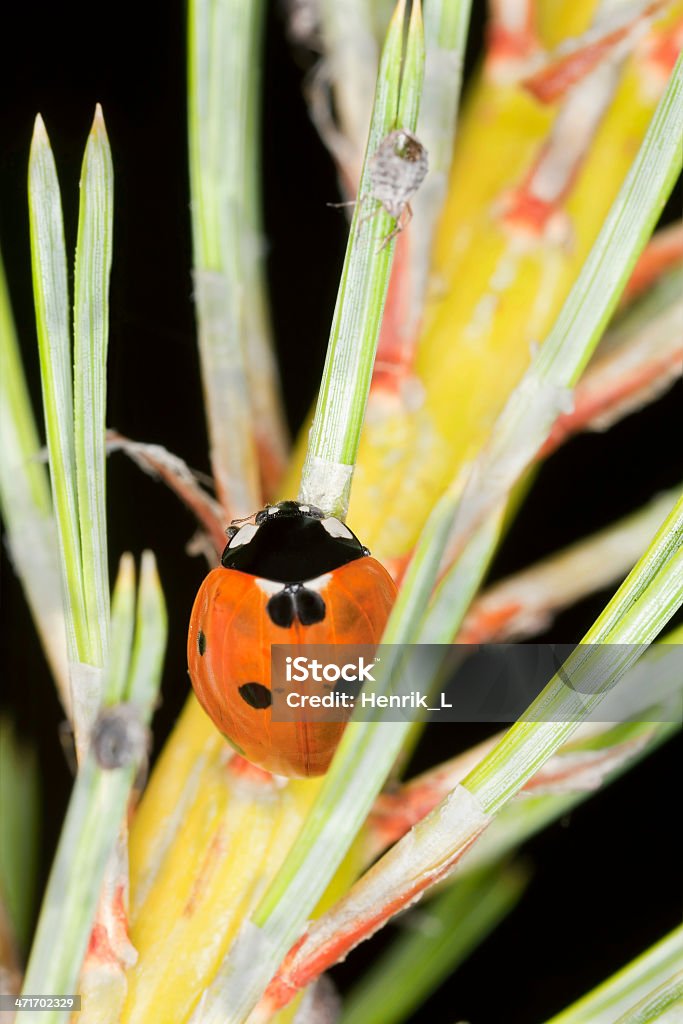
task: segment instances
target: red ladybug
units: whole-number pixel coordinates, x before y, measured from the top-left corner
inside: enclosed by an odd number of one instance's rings
[[[228,528],[228,543],[221,558],[221,566],[210,572],[200,587],[192,612],[188,638],[188,659],[191,681],[200,704],[238,753],[270,772],[291,776],[315,776],[326,772],[344,728],[343,722],[272,722],[271,717],[271,644],[378,644],[396,596],[395,582],[344,523],[312,506],[289,501],[266,507],[243,525]]]

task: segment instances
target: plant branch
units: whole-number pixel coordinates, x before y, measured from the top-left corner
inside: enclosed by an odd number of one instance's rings
[[[216,500],[202,487],[198,475],[182,459],[162,446],[132,440],[110,429],[107,435],[109,451],[121,450],[139,466],[143,471],[156,478],[160,478],[193,513],[201,527],[209,537],[217,555],[221,554],[225,546],[226,539],[222,509]]]

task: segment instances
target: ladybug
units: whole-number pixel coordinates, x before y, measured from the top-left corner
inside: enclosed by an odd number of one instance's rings
[[[189,673],[197,699],[216,726],[240,755],[270,772],[290,776],[316,776],[326,772],[344,728],[344,722],[273,722],[271,718],[271,644],[378,644],[396,596],[396,586],[387,572],[343,522],[310,505],[286,501],[268,506],[240,525],[231,525],[220,565],[209,573],[199,589],[192,612],[188,638]]]

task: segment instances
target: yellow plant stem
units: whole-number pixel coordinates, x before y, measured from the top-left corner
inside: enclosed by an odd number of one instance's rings
[[[191,695],[154,771],[134,820],[130,837],[131,883],[130,936],[139,958],[127,974],[128,992],[121,1019],[126,1024],[142,1024],[151,1020],[182,1022],[187,1020],[200,995],[211,980],[239,926],[279,869],[318,791],[321,779],[288,780],[271,777],[236,757]],[[346,890],[361,868],[359,849],[350,855],[321,905],[321,910]]]

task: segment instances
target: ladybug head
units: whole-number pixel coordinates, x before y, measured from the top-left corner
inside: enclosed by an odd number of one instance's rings
[[[220,560],[223,567],[248,573],[262,578],[286,583],[298,582],[319,576],[353,560],[369,554],[349,528],[340,520],[326,514],[317,507],[293,501],[285,501],[267,506],[241,525],[236,521],[228,528],[228,543]]]

